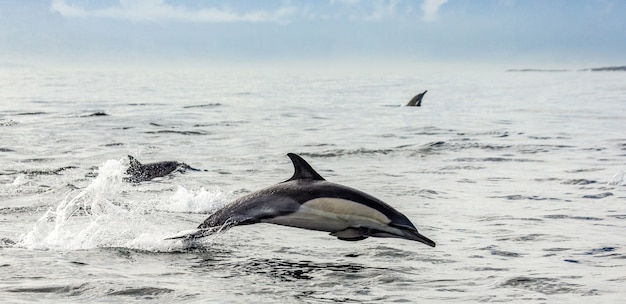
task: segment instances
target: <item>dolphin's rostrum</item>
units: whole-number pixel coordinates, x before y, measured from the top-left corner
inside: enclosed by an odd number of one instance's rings
[[[281,183],[252,193],[242,197],[212,214],[193,232],[171,238],[190,240],[203,237],[234,226],[261,223],[269,223],[319,231],[325,231],[341,240],[350,241],[358,241],[371,237],[400,238],[417,241],[433,247],[436,243],[420,234],[408,218],[389,205],[374,197],[361,191],[327,181],[320,175],[301,157],[292,153],[288,154],[293,163],[295,171],[291,178]]]

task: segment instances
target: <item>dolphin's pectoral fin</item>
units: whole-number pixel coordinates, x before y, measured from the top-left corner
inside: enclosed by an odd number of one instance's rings
[[[330,233],[330,235],[337,237],[339,240],[350,241],[358,241],[366,239],[368,236],[365,235],[365,230],[361,228],[355,228],[351,227],[346,229]]]

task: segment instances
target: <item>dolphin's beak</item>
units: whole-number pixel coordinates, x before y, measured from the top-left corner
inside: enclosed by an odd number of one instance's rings
[[[416,231],[410,230],[403,230],[403,233],[406,238],[412,240],[420,242],[432,247],[436,247],[436,243],[428,238],[422,235]]]
[[[368,236],[380,237],[384,237],[401,238],[420,242],[429,246],[434,247],[436,246],[436,243],[428,238],[422,235],[413,227],[402,225],[398,225],[390,224],[393,231],[379,229],[373,230],[369,230]]]

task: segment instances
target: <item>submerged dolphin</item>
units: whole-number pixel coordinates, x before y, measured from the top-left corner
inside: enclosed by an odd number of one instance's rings
[[[293,176],[286,181],[244,196],[209,216],[196,230],[188,234],[173,237],[170,239],[183,239],[190,240],[203,237],[234,226],[261,223],[269,223],[319,231],[325,231],[341,240],[350,241],[357,241],[372,237],[385,237],[400,238],[417,241],[433,247],[436,243],[420,234],[407,217],[382,201],[361,191],[327,181],[316,172],[306,161],[296,154],[289,153],[295,169]]]
[[[138,183],[144,181],[148,181],[158,177],[163,177],[174,171],[190,169],[190,170],[199,171],[198,169],[195,169],[184,163],[173,161],[166,161],[146,164],[142,164],[132,156],[128,155],[130,163],[129,167],[126,171],[127,176],[123,179],[128,182]]]
[[[422,100],[427,91],[426,89],[425,91],[415,96],[408,102],[406,106],[415,106],[420,107],[421,105]]]

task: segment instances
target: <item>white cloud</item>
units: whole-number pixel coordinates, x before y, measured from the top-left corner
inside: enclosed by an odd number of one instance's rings
[[[53,0],[51,6],[52,10],[66,17],[96,17],[131,20],[136,21],[168,21],[200,23],[256,22],[270,22],[283,23],[288,22],[289,17],[296,13],[295,7],[282,7],[272,11],[261,10],[245,12],[236,12],[226,8],[205,8],[194,10],[189,9],[183,6],[175,6],[168,4],[163,0],[119,0],[120,5],[106,8],[96,9],[86,9],[77,5],[68,4],[65,0]]]
[[[353,5],[358,3],[360,1],[358,0],[330,0],[330,4],[333,5],[336,3],[341,3],[347,5]]]
[[[421,6],[421,8],[423,12],[423,20],[426,21],[434,21],[438,19],[438,11],[441,6],[447,2],[447,0],[424,0]]]
[[[373,21],[377,21],[381,20],[385,18],[393,18],[396,14],[396,10],[399,0],[390,0],[388,1],[378,1],[373,4],[372,12],[367,16],[366,15],[365,20]]]

